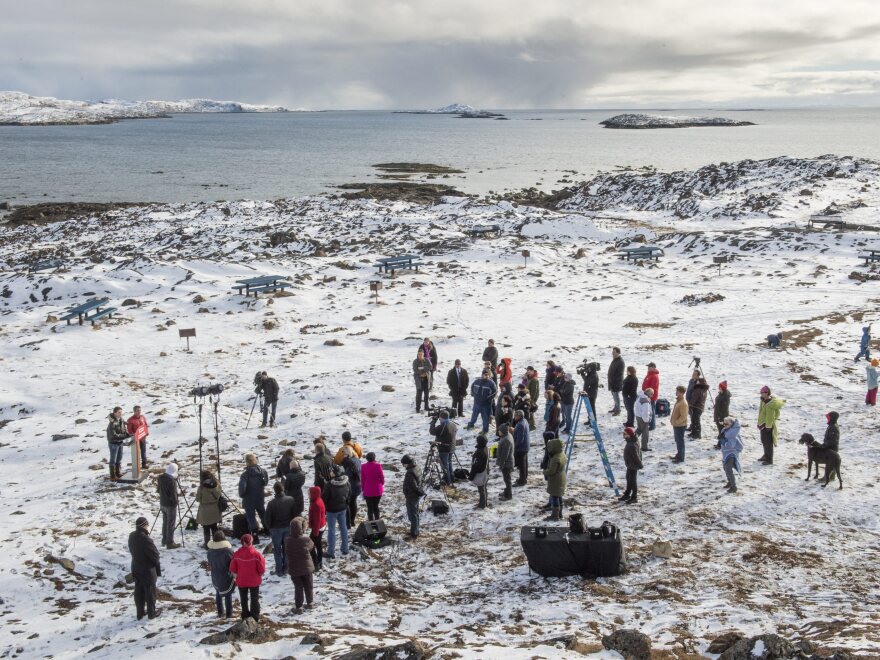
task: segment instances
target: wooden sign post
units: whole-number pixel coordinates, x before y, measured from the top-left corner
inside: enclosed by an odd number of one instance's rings
[[[378,300],[379,292],[383,287],[382,281],[374,280],[369,282],[370,287],[370,291],[373,293],[376,304],[378,304]]]
[[[717,264],[719,276],[721,273],[721,268],[722,264],[728,263],[728,256],[724,255],[720,256],[713,256],[713,263]]]
[[[530,251],[528,250],[521,250],[521,255],[524,259],[524,268],[528,267],[527,266],[527,261],[530,256]]]
[[[186,351],[190,353],[189,337],[196,337],[196,331],[193,327],[189,329],[179,329],[179,338],[186,338],[187,342],[187,347]]]

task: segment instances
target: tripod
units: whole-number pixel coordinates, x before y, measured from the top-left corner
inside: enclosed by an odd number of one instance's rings
[[[254,402],[247,421],[245,429],[247,429],[251,420],[253,413],[259,400],[259,405],[261,415],[264,409],[264,403],[262,391],[259,391],[254,398]]]

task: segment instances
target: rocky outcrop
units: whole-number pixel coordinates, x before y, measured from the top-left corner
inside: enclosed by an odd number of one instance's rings
[[[730,127],[756,125],[752,122],[719,117],[685,117],[627,113],[614,116],[599,123],[606,128],[623,129],[652,129],[698,127]]]

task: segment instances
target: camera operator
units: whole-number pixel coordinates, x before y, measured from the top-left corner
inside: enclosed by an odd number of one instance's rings
[[[271,427],[276,427],[275,423],[279,391],[279,386],[275,378],[269,377],[266,371],[262,371],[255,391],[258,395],[262,394],[264,398],[264,404],[262,410],[263,415],[261,428],[267,427],[267,418]]]
[[[463,416],[463,402],[468,393],[469,381],[469,376],[467,371],[461,367],[461,360],[456,359],[454,367],[448,372],[446,381],[449,388],[450,394],[452,400],[451,407],[457,411],[457,416]]]
[[[443,482],[450,486],[453,486],[452,454],[454,452],[457,432],[457,425],[449,419],[449,413],[445,410],[441,410],[437,416],[431,420],[429,431],[430,435],[436,437],[439,461],[443,471]]]
[[[598,414],[596,408],[596,400],[599,384],[599,379],[598,374],[599,364],[595,362],[586,363],[586,360],[582,367],[578,369],[583,381],[583,389],[587,394],[592,409],[595,417],[598,418]]]

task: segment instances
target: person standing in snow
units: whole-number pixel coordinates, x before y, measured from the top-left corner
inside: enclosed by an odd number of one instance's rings
[[[500,499],[504,501],[512,499],[512,484],[511,475],[514,465],[514,446],[510,436],[508,426],[502,425],[497,430],[498,441],[496,455],[496,464],[501,471],[505,487]]]
[[[570,433],[573,422],[573,412],[575,401],[575,393],[576,387],[571,374],[566,373],[564,377],[564,382],[559,393],[561,401],[561,409],[564,422],[562,433]]]
[[[880,360],[875,358],[871,360],[870,364],[866,367],[867,383],[867,392],[865,400],[866,405],[876,406],[878,387],[878,366],[880,366]]]
[[[332,479],[334,464],[333,458],[329,454],[324,444],[318,442],[314,445],[315,455],[313,460],[314,476],[314,485],[321,488]]]
[[[659,397],[660,374],[654,362],[649,362],[647,366],[648,370],[646,375],[642,383],[642,391],[646,393],[650,389],[652,393],[650,396],[653,414],[649,426],[649,431],[654,431],[656,424],[656,403]]]
[[[362,493],[361,470],[362,463],[352,447],[345,447],[345,457],[341,465],[349,481],[351,491],[348,505],[347,522],[347,526],[349,530],[353,527],[356,521],[358,509],[358,499]]]
[[[109,462],[110,477],[111,481],[117,481],[121,476],[121,464],[123,449],[123,444],[130,436],[127,430],[126,423],[122,418],[123,414],[122,407],[116,406],[109,417],[109,421],[106,432],[110,455]]]
[[[235,587],[235,577],[229,569],[234,553],[231,545],[223,532],[218,530],[213,533],[212,538],[207,544],[207,559],[210,569],[212,584],[215,590],[215,600],[218,616],[222,618],[230,618],[233,612],[232,605],[232,593]]]
[[[596,406],[596,402],[599,385],[599,378],[598,373],[599,363],[593,362],[586,365],[586,372],[583,377],[583,390],[587,395],[595,418],[598,419],[598,412]]]
[[[624,432],[625,447],[623,453],[624,461],[626,468],[626,488],[619,501],[633,504],[638,502],[638,492],[637,475],[639,470],[643,469],[642,458],[635,430],[631,427],[625,427]]]
[[[181,547],[173,541],[174,532],[176,525],[176,519],[178,511],[178,485],[177,481],[178,469],[176,464],[170,463],[163,474],[157,479],[157,490],[159,495],[162,518],[162,545],[168,549],[173,549]]]
[[[420,348],[417,355],[412,364],[413,375],[416,391],[416,413],[420,412],[422,400],[427,411],[429,407],[429,393],[432,387],[433,372],[431,363],[426,358],[425,352]]]
[[[425,494],[422,485],[421,475],[413,459],[408,455],[404,455],[401,459],[402,464],[406,470],[402,488],[406,506],[406,510],[410,525],[409,538],[415,540],[419,535],[419,524],[420,520],[419,505],[421,499]]]
[[[557,366],[553,360],[548,360],[546,363],[544,383],[544,388],[545,390],[553,388],[554,383],[555,379],[555,375]]]
[[[530,366],[526,370],[527,378],[527,388],[530,402],[530,406],[528,418],[528,422],[530,431],[536,431],[535,414],[539,408],[540,384],[539,376],[534,367]]]
[[[318,486],[313,486],[309,488],[310,504],[308,514],[308,518],[310,533],[310,538],[313,543],[312,558],[315,571],[322,569],[323,553],[322,535],[327,526],[326,521],[326,510],[321,493],[321,488]]]
[[[271,427],[276,427],[275,422],[280,389],[277,380],[269,376],[266,371],[263,371],[258,385],[257,384],[256,393],[262,393],[264,398],[263,415],[261,428],[266,428],[268,420]]]
[[[135,531],[131,532],[128,539],[128,546],[131,556],[131,572],[134,579],[134,597],[136,608],[137,619],[141,620],[145,614],[152,620],[159,614],[156,608],[156,585],[157,577],[161,575],[160,556],[158,550],[149,535],[149,521],[144,517],[139,517],[136,521]]]
[[[523,410],[517,410],[514,415],[514,422],[515,424],[513,433],[514,455],[514,463],[518,470],[518,478],[516,482],[517,486],[522,487],[527,485],[528,475],[528,458],[530,447],[530,434]]]
[[[562,421],[562,409],[561,398],[558,393],[554,392],[551,388],[544,393],[548,399],[549,407],[545,414],[546,420],[545,433],[552,433],[554,437],[559,437],[560,427]]]
[[[677,451],[676,454],[672,459],[674,463],[683,463],[685,459],[685,434],[687,426],[689,409],[685,398],[686,388],[683,386],[676,386],[676,398],[671,415],[670,424],[672,427]]]
[[[543,471],[547,486],[547,491],[550,497],[551,513],[547,520],[556,521],[561,520],[562,516],[563,500],[566,488],[566,466],[567,460],[563,450],[563,442],[558,438],[552,438],[547,443],[547,451],[548,457],[547,466]]]
[[[773,465],[774,448],[778,440],[778,421],[781,410],[786,400],[773,396],[768,386],[763,386],[760,391],[760,401],[757,425],[759,429],[764,452],[763,456],[758,460],[766,465]]]
[[[624,426],[635,427],[635,405],[639,392],[639,383],[634,366],[628,366],[626,370],[627,374],[622,383],[622,391],[624,406],[627,412],[627,417]]]
[[[827,425],[822,444],[822,448],[839,452],[840,433],[838,425],[839,413],[835,412],[828,412],[826,416]]]
[[[860,350],[854,360],[854,361],[858,362],[861,357],[865,357],[865,359],[870,361],[870,357],[871,325],[869,325],[862,328],[862,335],[860,343]]]
[[[641,452],[652,451],[649,446],[650,434],[650,427],[654,414],[651,398],[653,392],[649,387],[648,390],[639,393],[634,407],[634,414],[637,426],[637,434],[641,441]]]
[[[381,519],[379,505],[384,492],[385,477],[381,463],[377,462],[375,453],[369,452],[366,456],[367,462],[362,465],[361,472],[361,476],[363,493],[367,506],[367,518],[371,521]]]
[[[690,439],[700,439],[702,431],[701,428],[701,416],[704,410],[707,397],[710,387],[705,378],[700,375],[693,387],[691,393],[691,397],[688,402],[691,421],[691,426]]]
[[[132,415],[127,421],[126,428],[130,437],[136,438],[139,430],[143,429],[141,438],[138,442],[138,446],[142,470],[147,468],[146,450],[147,448],[147,438],[149,434],[149,426],[140,406],[134,406]]]
[[[275,575],[280,576],[285,575],[287,570],[286,559],[284,552],[284,541],[289,533],[290,523],[296,516],[296,503],[291,496],[284,494],[283,484],[277,480],[273,486],[274,496],[267,506],[265,516],[265,524],[269,532],[272,542],[275,565]]]
[[[487,447],[488,440],[485,434],[479,434],[476,438],[476,448],[472,455],[472,459],[470,473],[470,480],[477,488],[479,495],[479,501],[475,508],[484,509],[488,507],[488,499],[489,459]],[[507,432],[506,427],[503,431]]]
[[[722,430],[724,425],[724,421],[730,414],[730,401],[731,395],[729,391],[727,381],[725,380],[718,384],[718,393],[715,398],[714,403],[713,418],[719,434]],[[721,448],[717,444],[716,449]]]
[[[497,367],[496,372],[499,377],[498,384],[500,388],[504,388],[504,386],[512,382],[513,374],[511,365],[512,359],[506,356]]]
[[[443,482],[448,486],[454,487],[454,477],[452,465],[452,459],[456,446],[457,430],[457,424],[449,419],[449,413],[445,410],[441,410],[437,417],[432,419],[429,426],[429,434],[436,438],[438,457],[443,473]]]
[[[608,388],[612,395],[613,399],[613,407],[609,412],[614,416],[620,415],[620,394],[623,387],[625,368],[625,364],[618,347],[612,348],[612,359],[609,365],[607,374]]]
[[[463,416],[463,402],[467,395],[470,382],[468,372],[462,368],[460,359],[456,359],[453,368],[448,371],[446,383],[449,389],[451,400],[451,408],[457,411],[457,416]]]
[[[349,500],[351,496],[351,487],[343,467],[337,466],[333,479],[324,486],[322,494],[326,509],[326,515],[328,526],[328,544],[326,558],[335,560],[336,552],[336,542],[337,528],[341,538],[341,548],[343,557],[347,556],[349,551],[349,539],[347,521]]]
[[[350,448],[354,453],[358,459],[362,458],[363,454],[362,446],[357,441],[353,439],[352,434],[348,431],[344,431],[342,434],[343,445],[338,449],[334,457],[334,463],[337,465],[341,465],[345,458],[346,447]]]
[[[430,339],[426,337],[424,340],[422,345],[420,345],[419,350],[423,352],[425,358],[429,363],[432,374],[437,371],[438,361],[438,356],[436,348]]]
[[[303,487],[305,484],[305,474],[297,460],[293,459],[289,465],[290,469],[282,480],[285,494],[293,498],[294,502],[294,516],[297,517],[302,515],[304,511],[304,502]]]
[[[734,417],[726,416],[722,423],[722,429],[719,436],[719,443],[722,453],[723,468],[727,479],[726,488],[729,493],[736,493],[737,489],[735,472],[741,474],[740,454],[743,448],[740,431],[740,424]]]
[[[200,484],[197,489],[195,497],[198,506],[196,520],[203,529],[204,543],[203,547],[207,548],[222,519],[219,503],[222,496],[221,489],[212,472],[205,470],[200,473]]]
[[[245,456],[246,467],[240,477],[238,491],[242,501],[252,538],[255,542],[259,542],[257,534],[261,525],[265,528],[265,488],[268,484],[269,480],[268,474],[265,469],[258,465],[256,455],[248,452]],[[256,518],[259,513],[259,520]]]
[[[491,372],[494,373],[498,366],[499,354],[498,350],[495,346],[495,343],[493,339],[488,339],[487,345],[482,354],[481,360],[484,362],[489,362],[491,367]]]
[[[467,426],[468,429],[473,429],[478,416],[482,418],[482,430],[484,434],[488,432],[493,405],[492,403],[494,398],[497,393],[497,387],[490,377],[491,375],[489,371],[484,369],[482,376],[474,381],[471,386],[471,395],[473,399],[473,409],[471,419]]]
[[[244,534],[241,538],[241,546],[234,554],[229,567],[230,572],[234,575],[239,592],[241,605],[241,619],[252,618],[255,622],[259,622],[260,612],[260,587],[265,569],[265,557],[253,546],[254,540],[250,534]]]
[[[313,590],[313,574],[315,569],[311,553],[314,547],[313,541],[304,535],[304,521],[300,518],[294,518],[289,525],[289,532],[285,540],[284,550],[289,574],[293,583],[295,592],[294,614],[301,613],[304,602],[307,609],[312,608],[314,595]]]

